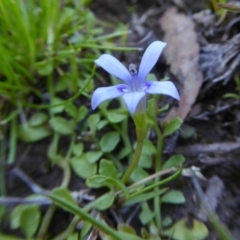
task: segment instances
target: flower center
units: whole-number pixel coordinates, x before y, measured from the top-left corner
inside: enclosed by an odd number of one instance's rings
[[[136,65],[134,64],[130,64],[129,67],[129,71],[131,75],[136,74],[137,74],[137,72]]]
[[[132,79],[130,83],[128,84],[129,86],[130,91],[133,92],[141,92],[143,90],[141,84],[138,79],[138,72],[135,64],[130,64],[129,67],[129,71],[132,77]]]

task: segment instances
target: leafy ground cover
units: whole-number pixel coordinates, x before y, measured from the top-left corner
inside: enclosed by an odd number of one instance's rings
[[[238,11],[236,4],[224,5],[226,1],[220,1],[230,12],[219,8],[214,0],[198,3],[191,1],[150,1],[146,2],[122,1],[105,1],[97,2],[65,0],[14,1],[2,0],[0,4],[0,78],[0,221],[0,239],[66,239],[70,240],[83,239],[174,239],[178,240],[211,239],[240,239],[239,212],[239,159],[240,151],[239,106],[240,102],[239,59],[240,54],[239,14],[230,11]],[[141,106],[129,113],[128,109],[134,99],[124,101],[120,98],[103,102],[93,111],[91,107],[91,98],[95,89],[120,83],[111,67],[107,70],[113,75],[95,66],[94,61],[104,53],[113,55],[126,66],[133,63],[139,66],[144,52],[151,43],[160,40],[167,43],[162,55],[147,78],[147,82],[161,80],[163,84],[173,82],[180,95],[180,102],[173,92],[167,96],[152,95],[147,97],[146,111],[138,111]],[[149,62],[155,58],[152,52]],[[109,61],[108,66],[116,66]]]

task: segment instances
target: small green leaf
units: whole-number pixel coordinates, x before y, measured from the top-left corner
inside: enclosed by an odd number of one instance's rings
[[[151,155],[147,154],[142,154],[140,158],[138,163],[138,167],[144,168],[148,169],[151,168],[152,164],[152,159]]]
[[[99,169],[99,174],[102,175],[109,176],[107,177],[117,178],[117,170],[115,166],[112,161],[110,161],[106,159],[101,159]]]
[[[103,152],[109,152],[113,151],[119,142],[120,141],[120,137],[119,133],[115,132],[109,132],[105,134],[104,134],[101,139],[100,142],[100,146]]]
[[[95,208],[101,211],[104,210],[105,210],[111,207],[114,201],[114,199],[115,197],[113,192],[108,192],[110,193],[107,193],[98,198],[94,201],[94,208]]]
[[[152,155],[150,154],[155,154],[157,150],[156,147],[150,140],[146,139],[145,138],[142,152],[142,154],[147,154]]]
[[[172,191],[169,191],[165,194],[164,195],[161,199],[161,202],[165,203],[178,204],[184,204],[185,202],[186,201],[184,196],[182,192],[180,191],[174,190],[170,190]]]
[[[86,185],[91,188],[98,188],[103,187],[105,186],[110,188],[110,189],[114,186],[122,190],[123,192],[126,196],[128,195],[126,186],[119,180],[114,178],[102,175],[94,175],[96,176],[89,177],[86,181]]]
[[[46,76],[52,73],[53,69],[53,62],[49,59],[39,62],[35,63],[35,67],[38,73],[43,76]]]
[[[98,123],[100,120],[100,115],[98,114],[94,114],[90,115],[87,122],[88,122],[90,130],[93,136],[95,135],[97,128]]]
[[[118,123],[123,121],[127,116],[127,114],[125,113],[118,112],[115,110],[113,111],[108,111],[107,114],[107,118],[110,122],[114,123]]]
[[[164,218],[162,223],[163,225],[163,227],[170,227],[168,226],[172,225],[173,221],[171,217],[168,216]]]
[[[118,155],[118,159],[120,160],[124,158],[130,154],[131,152],[131,147],[125,147],[123,148],[122,148]]]
[[[157,190],[159,191],[154,191],[141,194],[138,195],[130,198],[124,203],[124,206],[127,206],[143,202],[147,201],[155,197],[156,196],[161,195],[167,191],[168,189],[169,188],[165,188],[161,189]]]
[[[70,116],[74,119],[76,118],[78,111],[77,107],[71,102],[68,102],[65,106],[65,110],[68,114]]]
[[[225,94],[224,93],[223,98],[229,98],[240,99],[240,96],[238,94],[232,93],[226,93],[228,94]]]
[[[142,210],[139,216],[139,218],[142,224],[145,225],[151,221],[152,221],[153,217],[154,219],[155,213],[150,210],[149,208],[146,208]]]
[[[51,105],[54,105],[52,106],[59,104],[61,104],[61,105],[53,107],[50,108],[51,113],[52,113],[54,114],[63,112],[64,108],[65,110],[65,105],[61,103],[63,103],[65,101],[57,97],[53,97],[51,100]]]
[[[176,117],[178,118],[174,118],[168,123],[167,124],[164,129],[164,137],[168,136],[172,134],[181,127],[181,125],[183,121],[180,118]]]
[[[0,239],[7,240],[27,240],[25,238],[21,238],[14,236],[12,236],[0,233]]]
[[[80,157],[82,155],[84,148],[84,147],[83,143],[77,143],[73,146],[72,150],[73,154],[78,157]]]
[[[98,123],[97,128],[99,130],[103,129],[109,122],[109,121],[105,119],[103,120],[102,120]]]
[[[36,231],[40,222],[40,218],[41,216],[39,206],[35,204],[31,204],[33,205],[19,205],[15,208],[11,214],[11,228],[14,229],[20,228],[25,234],[28,238],[32,237]]]
[[[80,177],[84,179],[85,179],[96,174],[97,170],[97,166],[94,162],[94,164],[90,164],[87,159],[85,154],[84,154],[79,157],[74,157],[70,159],[70,163],[74,172]]]
[[[37,112],[39,113],[34,113],[30,118],[28,122],[30,127],[34,127],[39,126],[43,124],[47,121],[48,117],[48,115],[47,114],[42,112]]]
[[[67,239],[65,240],[79,240],[79,233],[75,232],[71,234],[67,237]],[[84,224],[86,222],[82,223]],[[82,228],[81,231],[82,233]],[[85,225],[83,225],[83,226],[84,226]],[[85,235],[84,234],[84,236],[85,236]],[[82,238],[81,237],[81,239],[82,239]]]
[[[24,125],[20,125],[18,128],[18,137],[23,141],[29,143],[38,141],[43,139],[51,135],[51,132],[44,126],[30,127],[26,122]]]
[[[88,110],[86,106],[81,106],[78,110],[77,117],[77,121],[79,121],[85,118],[88,112]]]
[[[100,159],[100,158],[103,154],[103,152],[101,151],[90,151],[86,153],[86,157],[89,163],[92,163],[90,164],[94,163]]]
[[[67,202],[70,203],[75,206],[78,207],[77,203],[76,202],[69,191],[66,188],[58,187],[56,189],[55,187],[52,191],[52,194],[55,196],[60,197]]]
[[[174,239],[179,240],[185,240],[189,239],[200,240],[206,239],[208,235],[208,230],[205,225],[201,222],[197,220],[193,219],[189,221],[191,221],[191,224],[189,224],[189,222],[185,217],[177,222],[171,227],[169,229],[165,230],[163,234]]]
[[[137,182],[149,176],[149,173],[143,169],[138,167],[138,168],[135,169],[132,173],[130,178],[133,182]]]
[[[63,135],[68,135],[73,133],[74,129],[72,124],[64,118],[63,118],[59,116],[51,118],[49,122],[54,131],[55,131]]]
[[[185,157],[184,159],[183,155],[179,154],[177,154],[172,156],[163,164],[162,169],[163,170],[175,167],[179,167],[181,165],[185,162]]]
[[[92,224],[90,222],[86,221],[84,221],[83,224],[83,226],[81,230],[80,239],[86,239],[84,238],[90,230],[92,226]],[[75,240],[79,240],[79,235],[78,237],[77,235],[78,238]]]
[[[147,75],[147,80],[150,81],[157,81],[157,78],[155,74],[151,74],[151,73]]]
[[[136,235],[136,233],[135,229],[128,225],[124,224],[119,224],[117,227],[117,228],[119,232],[123,232],[131,234]]]
[[[157,112],[158,114],[163,112],[169,109],[169,104],[165,104],[165,105],[157,110]]]
[[[39,222],[40,224],[40,219],[41,215],[40,210],[38,205],[27,205],[29,206],[25,206],[25,208],[20,217],[20,229],[24,232],[27,237],[28,238],[33,237],[33,236],[38,228]]]
[[[180,136],[185,139],[192,138],[196,139],[197,138],[197,134],[195,128],[192,127],[188,125],[185,124],[181,127],[180,132]]]

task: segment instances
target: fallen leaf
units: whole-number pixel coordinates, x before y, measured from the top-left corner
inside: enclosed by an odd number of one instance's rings
[[[165,121],[168,121],[175,117],[178,117],[184,120],[188,114],[191,108],[197,97],[201,86],[203,81],[203,77],[201,72],[199,69],[199,45],[197,41],[197,35],[194,29],[194,24],[191,19],[182,13],[178,13],[176,8],[172,7],[167,10],[163,15],[160,20],[160,25],[164,32],[164,41],[167,45],[164,51],[167,63],[170,65],[170,70],[172,74],[176,77],[179,83],[180,87],[180,93],[181,99],[178,107],[173,107],[168,114],[165,119]]]

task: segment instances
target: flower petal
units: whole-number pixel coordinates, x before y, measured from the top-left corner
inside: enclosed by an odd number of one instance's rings
[[[126,82],[129,82],[131,79],[131,75],[124,65],[114,57],[108,54],[102,54],[96,61],[95,59],[95,64],[101,67],[109,73],[122,80]]]
[[[156,82],[158,81],[149,81],[145,82],[145,86],[148,88],[144,91],[147,93],[152,94],[159,94],[168,95],[178,100],[180,100],[180,97],[176,87],[175,86],[172,82],[168,81]]]
[[[91,105],[93,110],[104,101],[107,100],[111,99],[116,98],[124,94],[125,93],[121,90],[128,88],[126,87],[128,86],[120,84],[122,85],[118,85],[109,87],[101,87],[96,89],[93,93],[91,101]]]
[[[144,81],[151,70],[156,63],[163,49],[166,45],[166,43],[160,41],[156,41],[149,45],[149,46],[146,50],[142,58],[139,68],[138,77],[139,75],[139,81]]]
[[[125,93],[122,97],[130,113],[133,115],[138,105],[138,104],[143,97],[145,96],[145,92],[132,92],[128,93]]]

